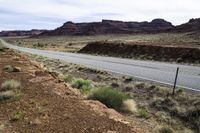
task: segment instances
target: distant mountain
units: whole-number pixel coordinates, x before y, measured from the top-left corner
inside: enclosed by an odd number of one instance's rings
[[[145,21],[143,22],[127,22],[111,20],[102,20],[101,22],[81,23],[74,23],[70,21],[65,23],[60,27],[59,27],[54,30],[40,30],[20,31],[4,31],[0,32],[0,36],[37,36],[35,37],[42,36],[53,36],[74,35],[88,35],[109,34],[124,34],[145,33],[150,33],[171,32],[192,32],[196,33],[196,32],[200,33],[200,18],[196,18],[198,19],[190,19],[189,22],[176,26],[174,26],[169,22],[163,19],[155,19],[150,22]]]
[[[44,32],[39,35],[43,36],[47,36],[72,35],[87,35],[106,34],[121,34],[140,33],[152,33],[163,32],[172,28],[173,28],[173,25],[169,22],[168,22],[163,19],[155,19],[150,22],[128,22],[109,20],[102,20],[102,22],[83,23],[79,23],[67,22],[63,24],[64,25],[54,30]]]
[[[6,37],[10,36],[8,37],[13,36],[33,36],[41,34],[43,32],[48,30],[36,30],[34,29],[32,30],[27,31],[29,30],[25,31],[21,30],[5,31],[0,32],[0,36],[5,37]]]
[[[177,32],[200,32],[200,18],[196,18],[198,19],[190,19],[189,22],[176,26],[172,29],[172,31]]]

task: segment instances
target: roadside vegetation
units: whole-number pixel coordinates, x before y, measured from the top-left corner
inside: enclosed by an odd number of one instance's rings
[[[115,109],[119,111],[132,112],[134,112],[136,108],[135,102],[132,100],[130,100],[129,96],[126,94],[120,91],[108,86],[94,86],[91,81],[78,78],[79,79],[74,78],[72,81],[70,77],[70,80],[68,80],[72,87],[75,88],[79,89],[81,93],[87,97],[87,99],[96,100],[100,101],[101,102],[107,106],[107,107]]]
[[[98,88],[91,91],[88,97],[88,99],[97,100],[103,103],[108,107],[113,108],[119,111],[123,109],[123,102],[129,99],[129,97],[125,94],[124,93],[117,90],[112,89],[114,88],[108,87],[101,87],[103,88]]]
[[[76,65],[68,63],[61,62],[56,60],[40,59],[34,57],[37,61],[45,63],[44,65],[50,67],[52,71],[58,71],[64,74],[64,81],[69,84],[73,87],[78,89],[84,95],[86,99],[90,99],[97,100],[103,103],[108,107],[113,108],[117,110],[130,116],[130,114],[141,119],[148,121],[152,124],[153,123],[156,125],[161,125],[156,129],[160,133],[165,132],[199,132],[199,104],[200,98],[198,94],[194,94],[190,92],[185,92],[182,88],[177,88],[174,97],[172,94],[172,89],[168,87],[160,86],[156,84],[146,83],[139,81],[132,77],[128,76],[112,75],[111,73],[97,72],[99,71],[93,72],[89,71],[90,68],[83,68],[83,66]],[[60,64],[59,66],[56,64]]]
[[[90,81],[88,80],[78,79],[74,79],[72,82],[72,87],[79,89],[81,93],[85,94],[85,95],[89,94],[90,90],[91,92],[92,86],[92,85]]]
[[[74,132],[105,132],[113,130],[113,125],[115,125],[115,131],[130,133],[135,130],[132,125],[119,121],[125,119],[120,114],[113,110],[107,108],[98,102],[90,100],[86,100],[87,97],[83,97],[76,91],[80,90],[84,95],[89,95],[92,89],[96,88],[93,81],[89,80],[85,80],[85,78],[77,77],[70,73],[63,75],[57,72],[52,68],[48,66],[50,68],[43,70],[46,65],[41,65],[40,63],[31,61],[25,56],[21,54],[16,55],[16,53],[8,49],[6,49],[4,53],[0,56],[0,112],[0,132],[4,133],[9,132],[33,132],[31,131],[38,132],[65,131]],[[100,108],[101,111],[90,108],[94,104],[89,102],[96,103],[94,108]],[[13,68],[19,67],[22,72],[15,72]],[[86,71],[77,67],[75,69],[81,72]],[[62,64],[57,67],[64,68],[68,67]],[[77,89],[72,89],[67,83],[69,83]],[[46,58],[36,57],[42,60],[47,60]],[[118,115],[113,118],[109,117],[114,114]],[[147,130],[142,128],[140,132]],[[99,114],[104,111],[106,113]],[[50,127],[45,125],[51,125],[51,129]]]

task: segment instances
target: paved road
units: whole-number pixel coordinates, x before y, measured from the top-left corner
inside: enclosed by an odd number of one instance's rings
[[[184,88],[193,90],[200,91],[200,67],[191,66],[166,63],[157,62],[149,61],[143,61],[128,59],[123,59],[111,57],[94,56],[90,55],[72,53],[68,53],[52,51],[38,50],[34,49],[15,46],[6,42],[3,40],[0,41],[7,47],[24,52],[44,56],[55,59],[59,59],[65,61],[83,65],[116,73],[127,75],[143,79],[152,81],[169,85],[173,85],[176,69],[178,67],[180,68],[180,72],[178,78],[177,85]]]

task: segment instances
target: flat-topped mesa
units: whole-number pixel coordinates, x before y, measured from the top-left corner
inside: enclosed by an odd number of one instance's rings
[[[114,20],[107,20],[103,19],[101,22],[81,23],[74,23],[70,21],[67,22],[63,24],[64,25],[54,30],[42,33],[41,35],[47,36],[50,35],[74,35],[88,35],[107,34],[123,34],[142,33],[147,33],[164,32],[168,29],[172,28],[174,26],[169,22],[168,22],[163,19],[156,19],[151,22],[126,22]]]

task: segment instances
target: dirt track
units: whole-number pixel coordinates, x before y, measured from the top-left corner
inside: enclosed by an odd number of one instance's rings
[[[120,133],[143,132],[147,132],[141,129],[131,126],[133,124],[126,122],[120,114],[113,110],[107,108],[99,102],[91,101],[84,100],[79,94],[74,92],[70,87],[66,87],[62,82],[60,83],[58,79],[54,78],[53,76],[42,71],[38,67],[34,66],[27,60],[25,56],[20,56],[20,60],[16,60],[16,56],[9,51],[1,54],[0,59],[0,83],[8,79],[13,79],[17,80],[21,82],[22,86],[21,90],[22,96],[19,100],[15,101],[0,101],[0,132],[20,132],[24,133],[55,132],[80,133],[109,133],[109,131],[115,131]],[[6,65],[11,65],[20,67],[22,70],[22,72],[14,73],[10,73],[2,71],[2,68]],[[19,111],[23,113],[23,118],[17,121],[12,122],[9,120],[11,114],[16,111]]]

